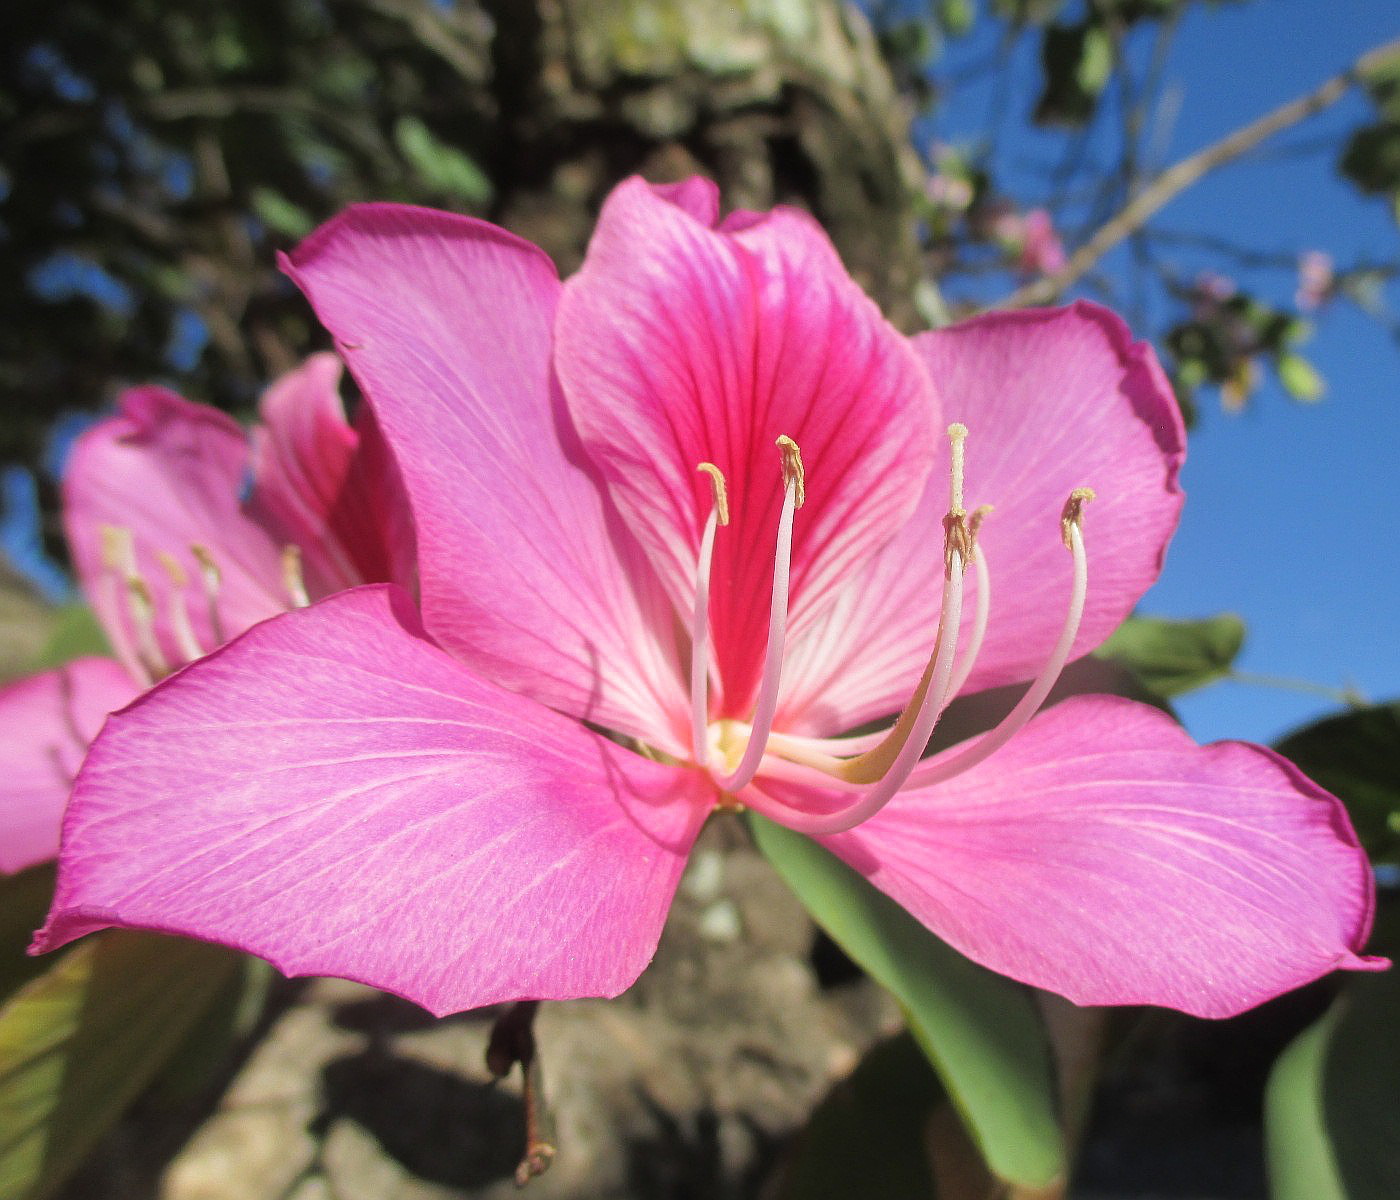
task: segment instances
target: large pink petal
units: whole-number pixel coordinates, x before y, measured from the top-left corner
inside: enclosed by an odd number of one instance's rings
[[[583,466],[557,396],[550,365],[551,330],[559,286],[552,264],[537,248],[478,220],[400,206],[371,205],[352,208],[314,234],[284,264],[335,337],[374,410],[402,471],[417,528],[423,615],[431,634],[488,678],[564,711],[678,750],[687,727],[671,615],[653,580],[613,532],[603,498]]]
[[[1085,508],[1085,533],[1090,567],[1088,599],[1073,655],[1079,656],[1105,640],[1155,579],[1184,498],[1176,478],[1186,448],[1177,402],[1150,346],[1134,341],[1123,322],[1101,307],[1083,301],[1067,308],[995,314],[913,339],[942,396],[947,418],[967,424],[967,504],[995,506],[980,532],[993,582],[989,634],[966,691],[1016,682],[1033,677],[1059,634],[1070,590],[1071,563],[1060,537],[1059,518],[1066,498],[1074,487],[1092,485],[1099,498]],[[840,602],[841,616],[794,645],[783,708],[788,727],[806,732],[834,732],[901,709],[918,679],[932,647],[941,597],[943,566],[935,530],[947,506],[947,448],[940,448],[939,461],[914,518],[850,586]],[[965,605],[964,630],[971,619],[971,603]]]
[[[267,623],[161,685],[109,724],[91,751],[68,811],[55,907],[36,947],[48,950],[91,930],[117,924],[206,938],[264,955],[287,974],[328,974],[357,979],[402,995],[439,1014],[515,999],[614,995],[629,985],[650,959],[689,847],[714,796],[701,774],[646,761],[530,700],[485,683],[423,637],[410,599],[397,588],[355,589]]]
[[[0,800],[0,873],[12,873],[54,857],[58,850],[61,819],[75,776],[89,745],[108,713],[128,703],[141,690],[121,665],[110,658],[81,658],[56,669],[14,682],[0,690]]]
[[[183,602],[199,649],[207,650],[253,623],[284,609],[291,602],[283,583],[279,546],[240,506],[249,464],[249,446],[241,428],[227,416],[157,387],[139,387],[123,394],[118,414],[97,424],[78,439],[63,482],[64,524],[77,570],[89,598],[124,663],[139,672],[130,598],[121,576],[104,567],[104,526],[128,531],[134,542],[137,569],[154,602],[156,636],[167,665],[178,665],[189,657],[175,632],[174,604]],[[200,567],[191,547],[208,548],[221,574],[215,622],[200,580]],[[178,587],[161,558],[174,559],[185,581]]]
[[[775,438],[786,434],[800,445],[807,471],[806,505],[796,516],[793,557],[791,627],[796,633],[815,618],[837,587],[905,522],[922,489],[934,456],[936,407],[929,381],[910,348],[846,274],[829,242],[810,218],[787,209],[714,227],[696,218],[703,207],[634,178],[618,187],[606,202],[581,272],[566,283],[557,324],[557,370],[583,441],[652,558],[680,612],[690,611],[700,530],[711,505],[709,483],[696,469],[702,460],[716,463],[727,478],[733,523],[716,540],[710,610],[726,715],[741,715],[751,705],[764,654],[775,535],[784,490]]]
[[[1088,1004],[1156,1004],[1214,1018],[1239,1012],[1332,970],[1381,965],[1357,956],[1369,931],[1373,900],[1372,874],[1340,803],[1274,753],[1240,742],[1198,748],[1168,716],[1132,701],[1099,696],[1071,698],[1038,716],[1016,739],[979,767],[936,787],[900,795],[873,820],[823,842],[960,951],[996,971]]]

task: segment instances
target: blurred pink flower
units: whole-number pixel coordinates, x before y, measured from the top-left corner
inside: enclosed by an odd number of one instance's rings
[[[1033,275],[1052,275],[1062,270],[1068,263],[1063,246],[1047,210],[1038,207],[1026,213],[1022,221],[1019,268],[1022,272]]]
[[[341,366],[334,354],[320,354],[280,380],[261,399],[261,424],[248,435],[230,417],[158,387],[134,388],[121,396],[118,412],[78,438],[63,483],[63,519],[76,571],[118,659],[86,657],[0,689],[0,765],[8,781],[0,819],[0,871],[13,872],[56,855],[62,809],[84,752],[108,713],[125,705],[153,683],[264,619],[343,588],[370,581],[411,579],[412,550],[407,511],[396,495],[387,452],[367,422],[357,431],[347,424],[338,391]]]
[[[358,588],[261,624],[110,719],[80,773],[65,828],[58,894],[37,950],[114,923],[210,938],[265,955],[286,972],[357,978],[444,1013],[510,999],[616,995],[649,961],[691,844],[711,810],[740,803],[814,836],[952,944],[982,964],[1084,1003],[1158,1003],[1212,1016],[1235,1012],[1337,967],[1359,968],[1373,900],[1370,870],[1338,802],[1266,749],[1233,743],[1199,749],[1161,712],[1112,697],[1078,697],[1034,716],[1062,666],[1114,630],[1154,579],[1178,515],[1184,438],[1175,398],[1151,350],[1095,305],[995,315],[905,340],[855,287],[819,227],[795,210],[719,215],[717,190],[703,179],[661,188],[633,178],[608,197],[581,271],[563,284],[537,248],[479,220],[390,204],[354,207],[314,234],[285,264],[341,346],[403,471],[417,529],[422,612],[396,587]],[[935,719],[956,693],[1030,679],[1026,697],[997,729],[931,758],[920,757]],[[864,739],[844,735],[904,707],[894,728]],[[1088,482],[1098,490],[1090,537],[1080,516]]]
[[[1299,310],[1310,311],[1319,308],[1331,298],[1335,284],[1334,263],[1332,257],[1323,251],[1311,250],[1301,255],[1299,260],[1298,283],[1295,299]]]

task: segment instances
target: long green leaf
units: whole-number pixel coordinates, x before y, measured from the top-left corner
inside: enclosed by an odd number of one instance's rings
[[[234,952],[201,943],[126,931],[110,931],[85,939],[14,995],[0,1011],[0,1195],[10,1200],[36,1200],[51,1193],[155,1075],[175,1047],[213,1001],[240,960]]]
[[[931,933],[906,911],[813,841],[751,814],[749,820],[759,847],[827,933],[875,980],[894,994],[905,1010],[911,1030],[932,1063],[992,1171],[1005,1180],[1028,1187],[1046,1187],[1064,1174],[1065,1154],[1057,1107],[1055,1076],[1048,1038],[1032,998],[1024,987],[974,964]]]
[[[1394,968],[1383,973],[1353,976],[1327,1014],[1295,1040],[1276,1063],[1266,1094],[1265,1125],[1271,1190],[1275,1200],[1393,1200],[1400,1195],[1400,976]],[[1372,948],[1394,955],[1400,950],[1400,914],[1393,901],[1383,913]]]

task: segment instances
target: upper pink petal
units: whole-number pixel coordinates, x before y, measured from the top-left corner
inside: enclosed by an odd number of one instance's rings
[[[109,723],[89,755],[68,810],[56,903],[35,948],[51,949],[90,930],[115,924],[212,939],[265,956],[286,973],[343,975],[398,993],[440,1014],[507,1000],[612,995],[629,985],[650,959],[690,845],[714,794],[700,774],[649,762],[534,702],[484,682],[424,638],[409,597],[397,588],[358,588],[268,622],[167,681]]]
[[[1085,301],[1066,308],[994,314],[913,339],[943,398],[946,417],[967,425],[966,506],[993,505],[978,537],[991,575],[991,618],[986,641],[965,691],[1028,680],[1037,672],[1060,633],[1069,597],[1072,568],[1059,531],[1062,507],[1073,488],[1091,485],[1098,497],[1083,510],[1089,572],[1088,597],[1072,656],[1093,650],[1128,614],[1157,576],[1184,498],[1176,478],[1186,449],[1179,407],[1152,350],[1110,312]],[[832,618],[795,643],[784,679],[783,727],[802,732],[834,733],[903,708],[933,647],[942,592],[943,563],[934,533],[947,507],[947,448],[940,446],[939,459],[915,516],[864,572],[853,576]],[[972,620],[974,587],[970,574],[963,633]]]
[[[249,466],[249,446],[242,429],[226,415],[150,385],[130,390],[121,396],[118,414],[95,425],[78,438],[63,483],[64,523],[75,566],[87,594],[123,662],[138,672],[130,600],[122,577],[104,566],[103,527],[127,530],[133,538],[137,570],[153,600],[156,632],[164,658],[173,666],[187,660],[171,621],[177,594],[183,599],[196,640],[205,652],[217,645],[216,624],[229,637],[290,604],[283,582],[279,545],[258,523],[242,511],[240,502]],[[220,570],[217,621],[212,620],[192,546],[207,547]],[[161,556],[174,560],[185,580],[183,587],[173,579]]]
[[[372,406],[405,479],[417,532],[424,621],[435,638],[490,679],[552,706],[674,749],[684,745],[685,711],[669,607],[610,515],[567,425],[551,372],[551,332],[559,285],[553,266],[537,248],[481,221],[402,206],[370,205],[351,208],[313,235],[284,264],[336,338]]]
[[[740,715],[751,705],[764,655],[775,537],[784,489],[776,437],[786,434],[799,444],[807,470],[806,503],[795,522],[790,626],[795,633],[813,621],[841,583],[906,521],[922,489],[934,454],[936,406],[927,377],[911,350],[845,273],[830,243],[811,219],[789,209],[713,227],[670,193],[635,178],[617,187],[606,202],[581,272],[566,283],[556,328],[557,370],[583,441],[682,614],[691,611],[700,531],[711,505],[710,486],[696,466],[712,461],[726,476],[733,523],[716,539],[710,611],[725,714]]]
[[[960,951],[994,970],[1085,1004],[1156,1004],[1214,1018],[1239,1012],[1332,970],[1384,965],[1358,956],[1370,928],[1374,895],[1371,871],[1340,803],[1271,751],[1238,742],[1197,747],[1171,719],[1157,710],[1119,698],[1074,697],[1039,715],[1015,740],[981,765],[939,786],[901,794],[873,820],[823,842]]]
[[[115,660],[94,657],[75,660],[57,669],[19,680],[0,689],[0,810],[0,873],[13,873],[57,855],[62,814],[83,756],[108,713],[128,703],[141,689]]]
[[[299,548],[306,589],[314,599],[364,582],[412,582],[413,540],[411,522],[397,469],[369,410],[364,408],[354,428],[348,423],[339,390],[341,363],[336,354],[317,354],[273,384],[260,400],[260,424],[252,430],[252,487],[245,509],[281,544]]]

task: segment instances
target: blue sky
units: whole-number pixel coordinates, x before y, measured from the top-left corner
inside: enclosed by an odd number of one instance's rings
[[[1143,611],[1184,618],[1231,609],[1246,618],[1249,633],[1239,667],[1245,671],[1357,687],[1372,700],[1400,696],[1400,349],[1385,330],[1349,306],[1333,304],[1317,315],[1315,336],[1304,350],[1328,380],[1328,395],[1314,407],[1293,404],[1269,379],[1245,413],[1230,416],[1208,402],[1192,439],[1184,480],[1189,500],[1162,579],[1144,600]],[[1372,45],[1400,36],[1400,6],[1390,0],[1256,0],[1242,5],[1192,6],[1182,22],[1164,77],[1179,87],[1180,109],[1163,146],[1169,163],[1324,81]],[[1173,201],[1157,219],[1164,228],[1214,234],[1290,255],[1315,246],[1332,252],[1340,264],[1398,256],[1397,228],[1384,200],[1365,200],[1334,175],[1332,154],[1288,155],[1267,151],[1219,171]],[[1336,706],[1324,697],[1224,682],[1181,701],[1179,710],[1192,732],[1204,741],[1231,736],[1266,741]],[[1356,94],[1269,146],[1293,147],[1372,118],[1368,103]],[[953,142],[985,128],[988,97],[971,88],[943,109],[936,123],[939,136]],[[1016,133],[1003,161],[1053,162],[1063,146],[1062,135]],[[1033,47],[1027,45],[1013,91],[1008,136],[1034,101],[1039,75]],[[1296,284],[1291,271],[1249,277],[1264,297],[1286,304]],[[1027,172],[1022,204],[1036,201],[1034,177]],[[1203,260],[1180,253],[1188,278]],[[971,61],[987,47],[955,48]]]

